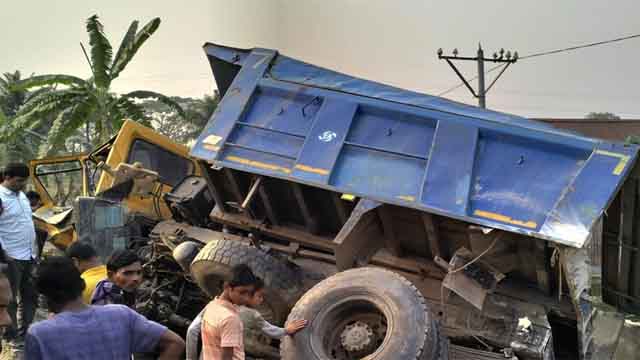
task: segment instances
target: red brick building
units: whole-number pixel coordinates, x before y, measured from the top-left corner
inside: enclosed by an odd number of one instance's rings
[[[541,121],[550,124],[555,127],[562,129],[568,129],[589,137],[600,138],[608,140],[624,141],[627,136],[632,135],[640,135],[640,119],[621,119],[617,120],[611,119],[568,119],[539,118],[534,120]]]

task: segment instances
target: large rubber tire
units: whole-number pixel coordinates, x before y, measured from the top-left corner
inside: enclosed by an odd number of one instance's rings
[[[348,359],[440,360],[447,358],[447,344],[439,332],[438,325],[431,315],[423,297],[411,282],[396,273],[380,268],[366,267],[344,271],[324,280],[311,289],[300,299],[291,312],[288,319],[307,319],[310,325],[292,337],[286,337],[281,343],[281,356],[283,360]],[[369,336],[361,337],[363,328]],[[352,331],[357,324],[358,328],[356,332]]]
[[[293,264],[285,260],[270,255],[264,251],[248,244],[237,241],[222,239],[210,242],[198,253],[191,265],[191,274],[198,285],[211,296],[217,296],[221,290],[223,279],[227,278],[232,267],[239,264],[246,264],[251,268],[255,275],[263,279],[265,284],[265,305],[259,310],[268,322],[278,325],[283,324],[290,310],[303,293],[302,277]]]

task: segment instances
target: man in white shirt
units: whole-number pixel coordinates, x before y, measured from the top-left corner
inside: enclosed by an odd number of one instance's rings
[[[5,167],[0,185],[0,243],[8,267],[6,272],[11,286],[13,296],[9,305],[8,311],[12,319],[12,324],[5,332],[5,339],[10,340],[19,340],[23,338],[34,317],[37,304],[37,294],[33,280],[32,273],[34,269],[37,252],[36,236],[30,203],[23,190],[29,178],[29,170],[26,165],[19,163],[12,163]],[[17,321],[17,315],[18,301],[21,309],[20,325]]]

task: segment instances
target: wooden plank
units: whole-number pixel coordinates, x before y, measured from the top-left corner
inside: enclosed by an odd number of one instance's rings
[[[313,217],[306,201],[303,194],[301,185],[294,182],[290,182],[293,192],[294,196],[296,200],[302,215],[305,223],[305,226],[310,233],[315,234],[317,233],[317,221]]]
[[[422,221],[424,225],[427,236],[427,239],[431,255],[433,258],[438,257],[443,257],[440,245],[440,237],[438,231],[434,222],[432,214],[423,212],[421,215]]]
[[[401,257],[403,252],[399,240],[396,236],[393,225],[393,221],[389,209],[388,204],[378,208],[378,214],[382,223],[385,242],[386,247],[393,255],[397,257]]]

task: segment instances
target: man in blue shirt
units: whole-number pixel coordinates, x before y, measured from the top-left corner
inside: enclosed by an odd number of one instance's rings
[[[90,306],[83,302],[82,295],[85,285],[77,269],[71,260],[65,257],[51,257],[41,263],[35,283],[41,294],[45,296],[49,310],[55,314],[53,318],[33,324],[28,330],[25,340],[25,358],[32,360],[130,360],[132,353],[144,353],[155,352],[159,353],[158,359],[180,359],[184,350],[184,341],[176,334],[165,327],[149,320],[123,305]]]
[[[32,218],[32,211],[30,203],[23,191],[29,177],[29,169],[26,165],[18,163],[7,164],[3,172],[3,179],[0,185],[0,243],[8,266],[7,273],[13,295],[8,311],[12,319],[13,324],[5,331],[5,337],[9,340],[19,339],[23,337],[28,327],[33,320],[37,304],[37,295],[32,282],[32,273],[37,253],[36,233]],[[18,299],[21,306],[21,323],[17,324],[17,318]]]

